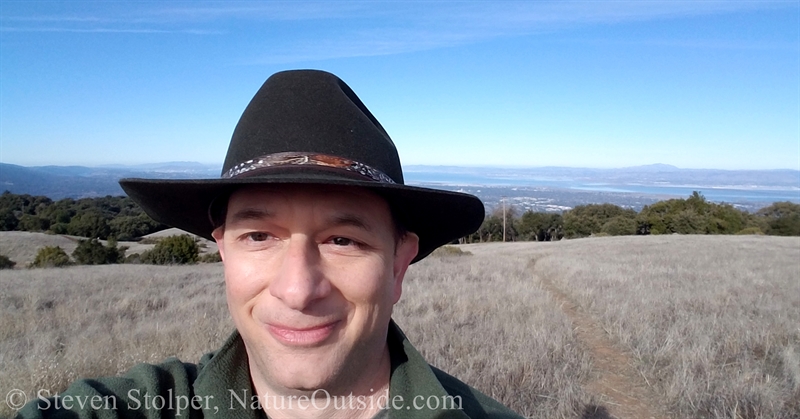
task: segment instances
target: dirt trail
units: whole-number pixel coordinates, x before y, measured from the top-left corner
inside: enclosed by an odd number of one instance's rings
[[[600,398],[600,406],[590,406],[584,411],[582,419],[665,419],[669,418],[660,412],[658,398],[653,393],[645,379],[635,370],[632,358],[617,348],[604,329],[577,305],[571,297],[548,280],[536,275],[544,289],[550,293],[573,323],[578,339],[589,349],[593,358],[594,374],[593,380],[587,384],[586,390]]]

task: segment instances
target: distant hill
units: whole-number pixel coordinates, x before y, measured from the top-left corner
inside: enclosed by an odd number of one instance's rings
[[[94,167],[76,166],[44,166],[28,167],[4,163],[0,163],[0,192],[6,190],[18,194],[43,195],[52,199],[96,197],[109,195],[116,196],[125,195],[118,183],[119,179],[129,177],[176,179],[185,178],[218,178],[220,170],[218,166],[189,162],[164,163],[130,166],[123,165]]]
[[[800,170],[740,170],[684,169],[665,164],[648,165],[611,169],[557,167],[536,167],[520,168],[498,167],[424,166],[416,165],[404,166],[406,183],[475,193],[490,209],[504,197],[524,196],[549,197],[547,204],[566,207],[595,202],[607,202],[639,209],[644,205],[669,197],[687,197],[695,190],[702,191],[711,201],[741,203],[756,202],[753,210],[772,202],[789,200],[800,203]],[[96,167],[76,166],[45,166],[29,167],[0,163],[0,193],[5,190],[18,194],[44,195],[53,199],[95,197],[124,194],[117,182],[121,178],[132,177],[170,179],[193,178],[219,178],[220,166],[189,162],[168,162],[136,165],[109,165]],[[527,209],[544,210],[538,206]],[[523,191],[532,188],[536,191]]]
[[[443,182],[468,178],[471,180],[483,178],[490,184],[498,184],[502,179],[513,185],[534,184],[544,181],[575,182],[593,182],[614,185],[636,184],[641,185],[675,186],[682,185],[700,185],[710,187],[763,188],[800,189],[800,170],[783,169],[773,170],[730,170],[708,169],[683,169],[664,164],[649,165],[607,169],[559,167],[536,167],[526,168],[504,167],[482,167],[434,166],[412,165],[404,167],[405,177],[424,182],[424,176],[437,177]]]

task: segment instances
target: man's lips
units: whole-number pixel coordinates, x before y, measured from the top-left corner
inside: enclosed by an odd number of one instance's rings
[[[271,335],[283,344],[291,346],[310,346],[324,342],[333,332],[339,321],[332,322],[310,327],[305,327],[299,328],[290,326],[274,324],[267,324],[266,326]]]

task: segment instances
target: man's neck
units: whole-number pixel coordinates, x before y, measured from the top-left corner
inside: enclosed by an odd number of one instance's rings
[[[391,372],[391,363],[388,344],[384,349],[376,368],[368,369],[370,372],[358,378],[357,382],[351,383],[344,387],[336,389],[319,389],[311,391],[299,391],[269,384],[267,380],[260,380],[254,376],[253,383],[262,408],[270,419],[312,419],[325,418],[370,419],[386,406],[389,398],[389,387]],[[253,370],[251,364],[251,375]]]

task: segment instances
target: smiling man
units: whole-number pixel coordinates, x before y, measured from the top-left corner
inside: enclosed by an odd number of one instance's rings
[[[42,398],[22,409],[21,417],[116,417],[347,418],[517,418],[512,411],[453,377],[427,364],[392,320],[393,306],[400,300],[405,270],[440,246],[476,230],[485,216],[482,202],[470,195],[405,185],[396,147],[376,119],[343,81],[326,72],[305,70],[276,73],[264,83],[244,112],[234,132],[220,179],[173,180],[125,179],[120,182],[127,193],[154,219],[216,241],[223,259],[228,306],[237,330],[219,349],[203,357],[196,366],[172,359],[158,365],[139,364],[124,376],[78,381],[57,399]],[[58,404],[67,399],[84,403]]]
[[[338,186],[282,185],[242,188],[230,195],[225,222],[213,232],[225,264],[228,301],[234,321],[247,349],[252,381],[257,394],[299,396],[321,389],[316,396],[362,397],[365,402],[374,399],[358,416],[370,417],[377,413],[379,397],[388,390],[391,366],[387,337],[392,307],[400,298],[403,276],[409,263],[417,255],[418,239],[412,232],[398,236],[387,203],[377,195],[364,189]],[[276,412],[269,416],[277,418],[288,412]],[[338,406],[331,403],[328,407],[334,411]],[[325,406],[324,401],[317,401],[316,406]]]

